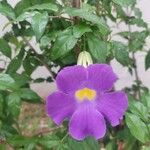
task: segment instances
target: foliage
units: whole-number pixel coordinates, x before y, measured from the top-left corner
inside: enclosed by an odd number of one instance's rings
[[[142,18],[142,14],[139,8],[136,7],[136,0],[87,0],[81,4],[77,5],[79,1],[71,1],[64,0],[60,1],[50,0],[21,0],[14,8],[5,0],[0,1],[0,13],[9,19],[5,27],[11,24],[11,30],[3,35],[0,39],[0,51],[1,55],[5,56],[6,66],[0,69],[0,144],[0,149],[4,150],[10,147],[16,150],[22,149],[29,150],[39,149],[66,150],[75,149],[88,150],[97,150],[101,148],[105,148],[109,150],[121,149],[121,145],[125,149],[129,150],[140,149],[150,149],[150,95],[147,88],[143,86],[142,82],[138,78],[135,54],[138,50],[146,52],[145,65],[146,70],[150,68],[150,51],[146,51],[144,46],[147,38],[149,37],[149,31],[147,23]],[[109,127],[107,135],[103,140],[99,141],[89,138],[81,142],[75,141],[68,136],[65,122],[62,127],[56,128],[45,133],[34,134],[27,136],[20,127],[19,120],[24,103],[29,105],[33,104],[43,106],[44,102],[41,97],[30,88],[31,83],[52,82],[57,74],[53,68],[62,67],[76,64],[78,55],[82,50],[86,50],[90,52],[95,63],[110,63],[111,59],[115,59],[121,64],[130,70],[128,72],[136,74],[136,80],[131,88],[125,88],[129,98],[129,107],[125,117],[120,126],[115,128]],[[44,66],[49,72],[49,76],[47,79],[43,78],[33,79],[32,75],[39,66]],[[124,31],[116,33],[124,41],[118,41],[114,40],[113,28],[111,28],[112,23],[117,28],[121,22],[128,28]],[[39,53],[32,45],[30,40],[35,38],[41,50]],[[136,26],[138,31],[132,31],[132,26]],[[48,128],[54,128],[51,122]]]

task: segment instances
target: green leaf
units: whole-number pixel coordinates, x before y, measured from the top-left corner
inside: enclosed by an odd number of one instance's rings
[[[15,83],[14,79],[9,75],[7,74],[2,74],[4,73],[0,74],[0,90],[5,90],[9,89],[14,90],[18,89],[18,87]]]
[[[5,16],[14,20],[15,19],[15,15],[14,11],[11,6],[7,3],[4,3],[0,2],[0,13]]]
[[[148,91],[148,93],[146,92],[142,94],[141,99],[142,103],[149,109],[150,109],[150,95]]]
[[[38,12],[37,11],[34,11],[30,12],[24,12],[17,17],[15,21],[19,22],[29,19],[29,18],[32,19],[32,17],[36,15]]]
[[[28,53],[25,58],[23,62],[23,66],[26,72],[27,75],[28,73],[29,77],[35,69],[41,64],[39,62],[36,58],[36,57],[31,56],[31,53]]]
[[[142,17],[142,13],[140,9],[138,8],[134,8],[134,13],[136,17],[141,18]]]
[[[102,41],[98,38],[92,34],[88,34],[87,38],[89,49],[91,54],[96,60],[96,62],[100,63],[104,63],[106,62],[107,52],[107,44],[103,41]]]
[[[1,38],[0,39],[0,51],[6,56],[10,58],[11,58],[11,49],[9,45],[8,46],[8,42]]]
[[[131,42],[129,44],[129,49],[132,51],[142,50],[145,43],[145,40],[149,34],[149,32],[145,30],[144,30],[140,32],[136,31],[137,32],[131,32],[130,34],[131,38]]]
[[[149,108],[147,108],[140,102],[135,101],[131,100],[133,101],[129,101],[129,110],[134,114],[140,117],[142,120],[147,121],[148,121],[149,114],[147,113],[149,112],[148,109]]]
[[[75,17],[79,17],[91,22],[94,24],[96,24],[99,28],[102,34],[104,34],[104,35],[108,33],[109,31],[108,27],[107,26],[102,20],[100,17],[92,13],[87,11],[88,10],[73,8],[67,8],[63,11],[66,13],[71,16]]]
[[[96,139],[90,138],[86,138],[85,140],[81,141],[77,141],[71,138],[69,138],[68,141],[68,145],[69,149],[74,150],[99,150],[100,148],[99,143],[98,145],[98,141],[94,140]]]
[[[129,128],[132,135],[139,140],[144,143],[148,141],[149,141],[149,133],[146,125],[139,117],[135,115],[130,113],[126,113],[126,121],[127,125]]]
[[[24,58],[24,54],[25,50],[22,48],[17,56],[13,59],[12,59],[7,68],[7,69],[6,73],[8,74],[12,74],[17,72],[17,70],[21,67],[23,56]]]
[[[39,13],[35,14],[32,18],[31,25],[36,36],[37,40],[39,40],[43,34],[45,30],[46,26],[48,22],[49,17],[47,12],[43,12],[45,13]]]
[[[142,27],[147,28],[147,23],[142,20],[144,19],[138,18],[134,18],[130,19],[128,23],[132,25],[137,25],[138,27]]]
[[[122,65],[127,66],[130,64],[130,60],[128,51],[127,50],[127,46],[126,46],[120,42],[113,42],[113,47],[114,55],[117,61],[121,63]]]
[[[51,149],[52,148],[57,147],[60,143],[60,139],[56,136],[50,135],[46,135],[44,136],[38,139],[40,140],[37,142],[45,148]]]
[[[145,68],[146,70],[150,68],[150,51],[148,51],[148,52],[145,59]]]
[[[38,4],[28,8],[27,10],[50,10],[55,12],[59,10],[58,9],[57,5],[50,3],[45,3],[41,4]]]
[[[80,38],[83,34],[88,32],[92,32],[91,28],[87,25],[85,24],[77,24],[79,25],[75,25],[73,28],[73,34],[76,38]]]
[[[24,85],[28,84],[29,81],[30,83],[31,78],[24,72],[20,74],[16,73],[11,74],[11,75],[15,81],[16,84],[20,87],[24,86]]]
[[[37,138],[35,137],[26,137],[19,135],[14,135],[14,136],[8,139],[7,142],[12,145],[16,147],[25,147],[22,149],[28,150],[32,150],[34,148],[37,141]],[[31,149],[27,148],[30,147],[28,146],[33,147],[32,149],[30,148]]]
[[[7,73],[10,74],[14,73],[18,70],[21,65],[21,61],[23,61],[18,58],[14,58],[10,63],[7,68]]]
[[[136,4],[136,0],[113,0],[113,2],[123,7],[125,6],[134,5]]]
[[[12,115],[16,117],[20,114],[20,112],[21,106],[20,108],[21,104],[21,100],[19,94],[14,92],[15,93],[11,93],[8,97],[8,108]]]
[[[77,42],[77,38],[74,37],[72,30],[72,28],[67,28],[67,29],[60,33],[57,38],[55,44],[54,42],[54,46],[52,48],[51,55],[50,57],[54,60],[55,60],[65,55],[72,50],[75,45]]]
[[[30,89],[26,88],[22,88],[21,90],[20,88],[20,94],[21,98],[24,98],[22,99],[28,102],[35,103],[41,103],[41,99],[35,92]]]

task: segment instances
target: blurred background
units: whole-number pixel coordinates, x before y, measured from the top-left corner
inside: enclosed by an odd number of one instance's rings
[[[114,59],[114,60],[111,61],[111,64],[113,68],[117,75],[118,75],[119,79],[116,84],[116,89],[121,89],[125,87],[129,87],[132,85],[135,78],[135,75],[131,76],[131,75],[126,67],[124,67]],[[145,70],[144,61],[146,53],[142,52],[138,52],[134,55],[136,56],[137,64],[137,68],[139,77],[143,83],[146,87],[150,88],[150,69],[146,71]],[[51,83],[42,83],[38,84],[35,84],[31,85],[32,89],[34,89],[38,94],[44,98],[50,93],[54,91],[55,89],[55,84]],[[148,0],[138,0],[137,3],[137,7],[140,8],[143,14],[143,20],[149,24],[150,27],[150,17],[149,12],[150,1]],[[3,30],[4,27],[8,22],[7,18],[4,16],[0,14],[0,36],[1,36],[5,33],[11,29],[11,26],[8,26],[4,29]],[[39,67],[39,68],[35,70],[35,72],[31,75],[35,78],[42,77],[48,77],[49,75],[49,73],[45,67]],[[118,29],[113,29],[113,34],[117,33],[118,31],[122,31],[126,30],[127,26],[123,24],[119,24]],[[21,0],[8,0],[8,1],[13,7]],[[39,50],[38,44],[37,46],[34,38],[32,41],[32,45],[37,49],[35,50]],[[149,46],[150,48],[150,39],[147,39],[146,46],[145,44],[145,49],[147,49],[147,51]],[[120,36],[116,36],[114,35],[113,39],[122,41],[124,40],[120,39]],[[3,67],[5,64],[2,63],[4,62],[0,62],[0,67]],[[132,31],[137,30],[137,27],[135,26],[136,27],[132,27]],[[112,26],[113,28],[113,23]]]

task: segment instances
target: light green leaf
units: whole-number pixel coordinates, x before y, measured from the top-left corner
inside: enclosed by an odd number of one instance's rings
[[[107,44],[103,41],[102,41],[98,38],[92,34],[90,34],[87,36],[88,40],[87,38],[89,48],[91,55],[95,58],[98,63],[104,63],[106,62],[107,50]]]
[[[50,149],[58,146],[59,144],[60,146],[60,139],[56,136],[50,135],[46,135],[42,137],[41,137],[38,142],[38,143],[44,147],[45,148],[46,148]]]
[[[91,27],[85,24],[77,24],[79,25],[75,25],[73,28],[73,34],[76,38],[80,38],[84,33],[88,32],[92,32],[91,28],[89,28]]]
[[[11,49],[9,45],[8,46],[8,42],[1,38],[0,39],[0,51],[6,56],[10,58],[11,58]]]
[[[134,13],[136,17],[141,18],[142,17],[142,13],[140,9],[138,8],[134,8]]]
[[[66,13],[71,16],[75,17],[79,17],[91,22],[94,24],[96,24],[99,28],[102,34],[106,34],[110,31],[109,30],[106,24],[104,23],[100,17],[92,13],[87,11],[88,10],[73,8],[67,8],[63,11]]]
[[[17,117],[20,113],[20,111],[21,107],[20,109],[21,104],[21,100],[19,94],[14,92],[15,93],[11,93],[8,97],[8,106],[9,110],[13,116]]]
[[[148,91],[148,93],[147,92],[143,93],[143,95],[141,96],[141,100],[144,105],[149,109],[150,109],[150,95]]]
[[[132,135],[139,140],[144,143],[148,141],[149,141],[149,133],[146,125],[139,117],[135,115],[130,113],[126,113],[126,121],[127,125],[129,128]]]
[[[24,98],[22,99],[28,102],[35,103],[41,103],[41,99],[35,92],[30,89],[26,88],[22,88],[21,90],[20,88],[20,94],[21,98]]]
[[[38,13],[37,11],[33,11],[31,12],[25,12],[18,16],[15,21],[20,22],[25,20],[30,19]]]
[[[142,120],[147,121],[148,121],[149,114],[147,113],[149,112],[148,109],[149,108],[147,108],[140,102],[135,101],[131,100],[133,101],[129,101],[129,110],[134,114],[140,117]]]
[[[56,12],[57,10],[58,12],[58,8],[57,5],[50,3],[41,3],[43,4],[38,4],[28,8],[27,10],[51,10]]]
[[[53,47],[51,52],[51,56],[50,57],[54,60],[55,60],[65,55],[72,50],[75,45],[77,42],[77,38],[74,37],[72,30],[72,28],[69,28],[65,30],[59,34]]]
[[[47,12],[43,12],[45,13],[39,13],[35,14],[32,18],[31,25],[36,36],[37,40],[39,40],[43,34],[45,30],[46,26],[48,22],[49,17]]]
[[[136,0],[113,0],[113,2],[123,7],[123,6],[127,6],[136,4]]]
[[[15,14],[12,8],[9,4],[0,2],[0,13],[5,16],[14,20],[15,18]]]

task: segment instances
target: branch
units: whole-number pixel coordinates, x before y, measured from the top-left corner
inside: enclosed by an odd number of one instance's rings
[[[36,55],[37,59],[44,65],[42,66],[46,66],[45,67],[49,72],[51,76],[53,81],[55,81],[54,73],[53,73],[49,67],[49,65],[43,60],[39,57],[39,55],[36,50],[31,44],[25,37],[22,37],[24,42],[25,42],[26,45],[30,47],[32,52]]]

